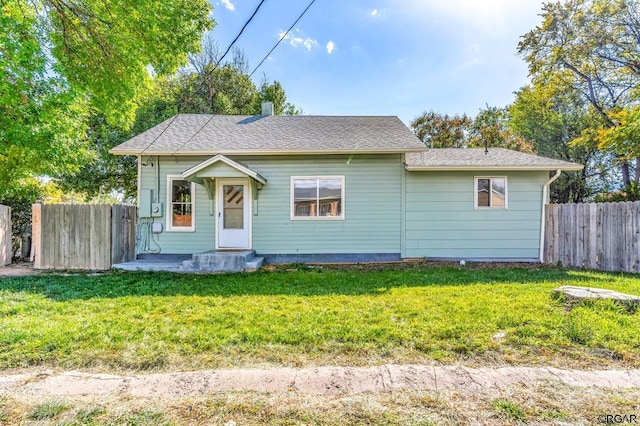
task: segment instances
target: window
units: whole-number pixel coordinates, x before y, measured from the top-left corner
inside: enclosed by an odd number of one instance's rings
[[[475,177],[475,208],[507,208],[507,177]]]
[[[167,231],[195,231],[194,205],[195,185],[179,176],[169,176],[167,178],[168,197],[167,206]]]
[[[344,176],[316,177],[294,177],[291,178],[291,198],[292,196],[291,215],[291,219],[344,219]]]

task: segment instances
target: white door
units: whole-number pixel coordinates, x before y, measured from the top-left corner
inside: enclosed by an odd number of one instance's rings
[[[216,235],[216,248],[221,249],[251,249],[251,241],[250,188],[248,179],[217,179],[216,192],[216,216],[217,220]]]

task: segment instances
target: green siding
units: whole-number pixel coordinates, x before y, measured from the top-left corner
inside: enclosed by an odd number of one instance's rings
[[[401,253],[401,239],[402,181],[404,170],[400,154],[387,155],[279,156],[263,156],[229,157],[259,173],[267,180],[267,184],[257,192],[258,198],[253,201],[253,247],[258,253],[273,254],[374,253]],[[344,220],[290,220],[290,176],[323,176],[327,175],[345,176]],[[204,187],[196,184],[196,213],[195,232],[162,232],[157,239],[164,253],[195,253],[214,249],[214,217],[210,214],[210,204]],[[160,158],[160,201],[166,205],[166,174],[178,174],[209,157]],[[154,189],[156,177],[154,167],[142,167],[141,185],[143,189]],[[159,220],[166,225],[164,217]]]
[[[211,165],[200,171],[196,172],[194,176],[201,177],[210,177],[239,178],[243,178],[247,176],[240,171],[232,167],[227,164],[220,162],[218,162],[212,165]]]
[[[530,259],[538,258],[539,254],[542,187],[548,179],[548,172],[499,172],[495,174],[484,172],[407,172],[405,212],[405,230],[406,246],[403,257],[447,258]],[[507,176],[508,195],[508,209],[474,209],[474,180],[475,176]]]
[[[267,179],[267,184],[258,193],[257,207],[258,215],[253,217],[253,247],[258,253],[275,254],[371,253],[400,253],[401,197],[400,191],[403,169],[401,155],[314,156],[242,157],[233,159],[247,165]],[[290,220],[290,176],[345,176],[344,220]]]
[[[253,248],[260,254],[400,253],[404,257],[457,258],[531,259],[539,257],[540,219],[542,187],[548,178],[548,172],[502,172],[494,174],[485,172],[404,172],[401,155],[259,156],[231,157],[267,178],[267,184],[257,192],[258,198],[253,201]],[[344,220],[290,220],[290,176],[345,176]],[[213,209],[204,187],[196,183],[195,206],[195,232],[163,232],[155,236],[163,253],[187,254],[213,250],[215,245]],[[153,189],[154,197],[167,209],[166,174],[178,174],[209,158],[208,156],[160,158],[159,192],[156,196],[156,163],[141,167],[141,189]],[[508,208],[504,210],[474,209],[474,176],[508,176]],[[166,227],[166,219],[155,218]],[[225,167],[215,167],[216,172]]]
[[[147,166],[141,166],[141,189],[153,189],[153,199],[163,203],[163,217],[154,220],[163,224],[163,232],[155,234],[156,242],[160,245],[162,254],[190,254],[213,250],[215,246],[213,217],[210,213],[210,205],[206,190],[202,185],[195,184],[196,191],[195,196],[195,232],[174,231],[166,232],[167,192],[167,174],[177,175],[210,157],[178,157],[172,158],[160,157],[159,164],[159,198],[156,194],[156,168],[158,163],[154,161],[153,165],[149,162]]]

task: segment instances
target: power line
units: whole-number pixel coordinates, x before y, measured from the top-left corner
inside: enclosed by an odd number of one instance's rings
[[[310,7],[314,4],[316,0],[312,0],[300,15],[284,34],[273,47],[253,70],[249,75],[250,78],[255,72],[269,56],[286,37],[288,34],[298,22],[305,14]]]
[[[173,156],[188,143],[196,136],[201,132],[203,128],[207,126],[215,116],[215,114],[212,114],[208,120],[192,135],[171,154]]]
[[[219,65],[224,58],[225,57],[242,34],[245,29],[251,21],[255,16],[265,0],[261,0],[259,4],[257,6],[253,13],[250,17],[245,23],[238,34],[233,40],[228,47],[224,53],[219,59],[215,65],[214,69],[217,69]]]
[[[140,159],[144,154],[151,146],[154,143],[160,138],[171,125],[178,116],[178,114],[177,114],[172,117],[167,125],[141,152],[140,155]]]
[[[213,67],[209,68],[208,69],[205,65],[203,74],[205,78],[206,77],[211,76],[214,71],[218,69],[220,64],[224,58],[229,52],[233,46],[243,33],[246,28],[255,16],[264,2],[266,0],[261,0],[249,18],[244,24],[239,32],[229,45],[224,53],[216,62]],[[203,78],[200,82],[201,87],[205,84],[205,81]]]

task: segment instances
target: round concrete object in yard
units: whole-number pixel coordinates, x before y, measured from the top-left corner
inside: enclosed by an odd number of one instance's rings
[[[640,307],[640,297],[638,296],[622,293],[607,289],[575,286],[562,286],[553,290],[556,297],[563,298],[567,303],[571,307],[577,303],[584,300],[592,300],[605,299],[612,300],[621,304],[628,310],[634,312]]]

